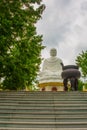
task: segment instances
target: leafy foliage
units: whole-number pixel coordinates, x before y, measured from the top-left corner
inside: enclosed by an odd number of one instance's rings
[[[78,81],[78,89],[79,91],[83,91],[83,85],[84,85],[83,81],[79,80]]]
[[[39,66],[41,62],[41,58],[40,54],[42,49],[44,48],[42,45],[42,36],[38,35],[37,34],[36,30],[36,26],[35,26],[37,22],[41,17],[41,15],[45,7],[42,3],[41,5],[42,0],[1,0],[0,3],[0,82],[2,89],[10,89],[12,90],[23,89],[27,86],[32,85],[36,80],[37,73],[39,69]]]
[[[76,60],[76,64],[80,67],[83,75],[85,78],[87,75],[87,51],[84,52],[83,50],[81,54],[78,55],[80,56],[77,56]]]

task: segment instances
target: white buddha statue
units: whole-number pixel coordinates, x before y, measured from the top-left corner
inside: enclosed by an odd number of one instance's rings
[[[60,58],[56,57],[57,55],[57,50],[54,48],[53,47],[50,51],[50,58],[48,58],[44,60],[41,72],[39,74],[39,83],[55,82],[60,82],[62,80],[61,75],[62,69],[62,65],[60,64],[63,64],[62,60]]]

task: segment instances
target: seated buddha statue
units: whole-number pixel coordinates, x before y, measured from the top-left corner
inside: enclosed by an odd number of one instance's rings
[[[55,82],[57,82],[62,79],[61,75],[62,71],[62,65],[63,63],[61,59],[57,57],[57,50],[54,48],[53,47],[50,51],[50,58],[48,58],[44,60],[41,72],[39,74],[39,83]]]

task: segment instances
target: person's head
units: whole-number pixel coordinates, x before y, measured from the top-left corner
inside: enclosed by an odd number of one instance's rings
[[[55,56],[57,55],[57,50],[54,48],[53,47],[50,51],[50,56],[54,57]]]

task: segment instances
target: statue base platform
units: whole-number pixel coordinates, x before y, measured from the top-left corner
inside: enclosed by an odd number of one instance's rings
[[[39,83],[38,85],[40,89],[40,91],[64,91],[64,87],[63,82],[42,82],[44,83]]]

